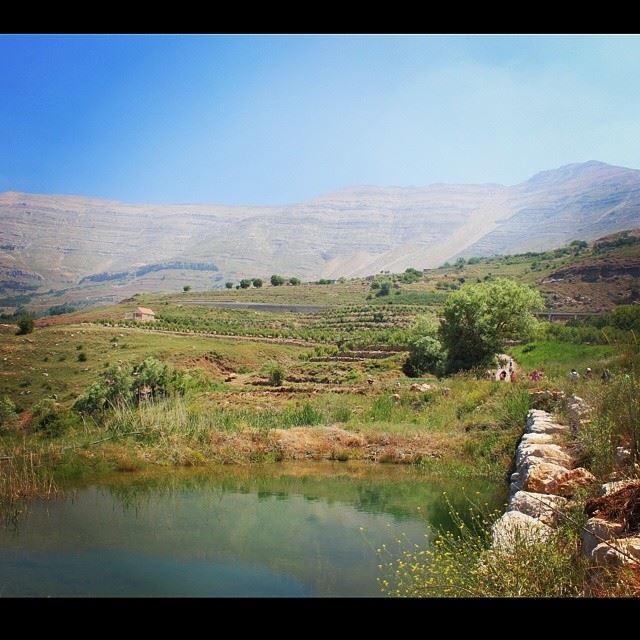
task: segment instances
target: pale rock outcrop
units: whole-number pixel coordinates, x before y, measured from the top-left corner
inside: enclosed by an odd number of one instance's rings
[[[552,434],[542,433],[525,433],[522,437],[520,441],[521,444],[549,444],[557,442],[558,439],[556,435]]]
[[[492,535],[493,547],[506,551],[515,551],[522,543],[535,543],[546,542],[553,535],[553,530],[548,525],[544,524],[535,518],[518,511],[508,511],[499,518],[494,524],[492,528]]]
[[[640,537],[635,536],[599,543],[593,550],[591,554],[591,558],[596,564],[601,565],[640,564]]]
[[[567,499],[560,496],[556,496],[523,491],[519,491],[510,499],[509,511],[516,511],[527,515],[537,519],[546,525],[553,526],[557,523],[559,517],[559,513],[566,505]]]
[[[536,458],[544,462],[550,462],[570,469],[574,465],[574,460],[564,447],[556,444],[521,443],[516,450],[516,466],[521,466],[527,459]]]
[[[590,557],[596,547],[604,541],[608,541],[615,538],[619,537],[622,533],[624,529],[624,525],[599,518],[589,518],[584,527],[582,535],[582,551],[585,556]]]

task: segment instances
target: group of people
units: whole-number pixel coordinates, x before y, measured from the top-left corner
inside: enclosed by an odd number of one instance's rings
[[[603,382],[608,382],[612,379],[612,375],[608,368],[604,368],[600,377]],[[581,377],[577,370],[574,368],[570,370],[569,376],[571,380],[576,381]],[[593,379],[593,372],[591,368],[587,367],[584,374],[584,378],[588,380]]]
[[[508,367],[501,368],[496,376],[492,371],[487,370],[487,376],[491,379],[507,382],[505,381],[515,382],[517,376],[512,357],[508,362]],[[530,381],[538,382],[543,379],[544,373],[535,368],[529,375]],[[613,377],[609,369],[604,368],[600,377],[603,382],[609,382]],[[571,380],[576,381],[581,377],[576,369],[572,368],[569,374]],[[591,367],[587,367],[584,373],[584,379],[591,380],[594,375]]]

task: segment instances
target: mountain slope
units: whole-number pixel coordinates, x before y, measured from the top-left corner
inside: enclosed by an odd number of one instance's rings
[[[0,308],[24,304],[31,295],[49,292],[47,298],[80,302],[117,300],[137,291],[171,291],[187,283],[196,288],[220,287],[227,280],[281,273],[310,278],[366,275],[384,270],[399,271],[409,266],[434,267],[452,257],[541,250],[560,246],[573,239],[592,239],[621,230],[640,226],[640,171],[590,161],[540,173],[520,185],[433,185],[426,187],[350,187],[303,203],[287,206],[137,205],[79,197],[35,195],[10,192],[0,194]]]

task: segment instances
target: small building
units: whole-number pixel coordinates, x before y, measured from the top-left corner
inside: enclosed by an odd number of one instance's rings
[[[138,322],[149,322],[155,320],[155,312],[148,308],[141,307],[137,307],[133,312],[125,315],[125,319],[132,319]]]

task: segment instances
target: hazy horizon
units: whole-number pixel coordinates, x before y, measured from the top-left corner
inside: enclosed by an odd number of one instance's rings
[[[517,184],[546,169],[593,160],[632,168],[639,167],[640,124],[636,116],[639,109],[640,37],[634,36],[40,36],[0,36],[0,84],[5,98],[0,106],[0,190],[158,204],[282,205],[304,201],[351,186],[424,187],[433,184]]]

